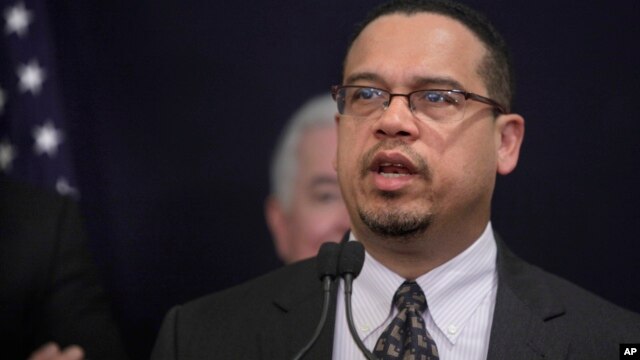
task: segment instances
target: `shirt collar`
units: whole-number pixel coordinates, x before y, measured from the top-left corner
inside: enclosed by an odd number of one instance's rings
[[[463,330],[467,321],[496,284],[496,259],[497,247],[490,221],[481,236],[470,246],[454,258],[425,274],[415,280],[426,294],[429,316],[451,343],[455,343],[456,339]],[[356,324],[367,324],[371,331],[383,326],[393,312],[391,304],[393,296],[405,279],[390,270],[366,253],[362,271],[353,284],[353,306],[359,310],[353,314]],[[356,240],[352,232],[349,240]]]
[[[404,282],[404,278],[391,271],[371,256],[365,251],[365,261],[359,276],[353,281],[353,293],[352,300],[354,309],[359,309],[353,312],[354,322],[361,325],[360,331],[364,332],[365,337],[369,334],[374,333],[379,328],[385,325],[385,320],[389,318],[393,311],[391,304],[394,295],[400,285]]]
[[[419,277],[415,280],[421,287],[425,293],[429,310],[429,314],[440,331],[453,343],[463,330],[466,322],[490,292],[496,281],[496,259],[497,249],[491,223],[489,223],[480,237],[467,249],[446,263]]]

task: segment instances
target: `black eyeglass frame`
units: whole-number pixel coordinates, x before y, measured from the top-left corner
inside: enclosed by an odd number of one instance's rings
[[[501,114],[506,114],[508,112],[505,107],[495,100],[473,93],[457,89],[424,89],[416,90],[406,94],[396,93],[392,93],[387,90],[370,86],[352,85],[333,85],[331,88],[331,94],[333,99],[337,101],[337,95],[340,90],[346,88],[352,88],[373,89],[385,92],[389,94],[389,105],[395,96],[406,97],[409,102],[412,94],[425,91],[443,91],[456,93],[464,96],[465,100],[472,100],[489,105]]]

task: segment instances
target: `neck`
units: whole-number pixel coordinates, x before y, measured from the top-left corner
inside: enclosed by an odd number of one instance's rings
[[[436,224],[432,224],[423,234],[406,237],[384,237],[374,234],[368,229],[361,231],[354,230],[356,237],[365,247],[368,253],[387,268],[408,280],[413,280],[450,260],[471,246],[482,234],[488,224],[488,219],[471,227],[442,230],[438,229]]]

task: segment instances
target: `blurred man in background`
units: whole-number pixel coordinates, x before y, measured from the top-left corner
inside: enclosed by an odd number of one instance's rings
[[[335,170],[331,164],[336,152],[335,104],[330,95],[326,94],[311,98],[292,116],[280,137],[271,164],[271,193],[265,204],[266,221],[273,236],[278,257],[285,263],[289,263],[315,256],[321,244],[328,241],[338,242],[350,226],[347,212],[340,191]]]

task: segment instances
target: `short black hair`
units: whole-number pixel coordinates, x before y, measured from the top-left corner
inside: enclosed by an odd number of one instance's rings
[[[373,21],[385,15],[398,14],[412,15],[419,13],[434,13],[449,17],[462,23],[482,41],[487,49],[487,54],[477,70],[485,82],[489,95],[505,107],[508,112],[511,108],[515,91],[514,77],[510,53],[504,39],[487,18],[479,12],[463,4],[449,0],[393,0],[378,6],[370,11],[362,22],[357,24],[348,42],[347,55],[354,42],[364,29]]]

